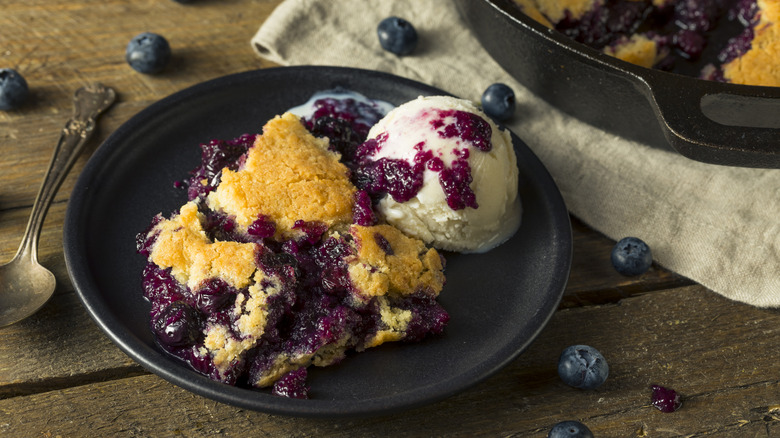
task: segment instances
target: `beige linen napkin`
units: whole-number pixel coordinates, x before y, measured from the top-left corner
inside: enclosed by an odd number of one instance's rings
[[[594,128],[556,110],[517,83],[486,53],[450,1],[442,0],[287,0],[276,9],[251,40],[258,55],[282,65],[335,65],[380,70],[413,79],[477,102],[487,85],[501,81],[515,89],[518,105],[516,116],[507,125],[539,156],[557,183],[572,214],[614,240],[631,235],[648,242],[656,262],[734,300],[762,307],[780,307],[780,170],[731,168],[699,163],[670,152],[631,142]],[[380,49],[375,28],[381,19],[393,15],[405,18],[416,27],[421,42],[411,56],[399,57]]]

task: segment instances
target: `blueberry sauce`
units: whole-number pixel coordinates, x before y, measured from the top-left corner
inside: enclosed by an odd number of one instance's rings
[[[352,167],[358,146],[367,138],[370,128],[392,109],[393,105],[382,101],[369,99],[361,94],[343,89],[335,89],[317,93],[307,102],[288,111],[301,117],[304,124],[316,137],[328,137],[330,141],[330,149],[342,154],[342,160],[348,167]]]
[[[201,151],[201,165],[192,171],[188,184],[188,199],[190,200],[207,195],[219,184],[222,169],[226,167],[236,172],[242,163],[242,158],[254,142],[256,135],[245,134],[232,140],[214,140],[200,145]]]
[[[758,19],[756,0],[682,0],[661,5],[648,1],[607,0],[602,4],[598,4],[577,19],[567,10],[563,19],[553,25],[556,29],[571,38],[598,50],[619,45],[635,34],[645,35],[656,43],[660,55],[653,67],[677,73],[696,76],[704,79],[725,81],[721,71],[722,65],[740,56],[750,49],[753,38],[753,27]]]
[[[293,357],[315,353],[322,347],[334,344],[344,345],[348,350],[361,347],[383,327],[378,298],[365,297],[365,305],[355,305],[355,297],[361,294],[351,282],[347,260],[356,256],[356,248],[349,234],[327,234],[327,225],[316,222],[297,221],[293,228],[302,232],[296,239],[280,240],[276,234],[276,225],[270,217],[261,215],[244,231],[239,230],[233,217],[208,209],[203,199],[218,186],[223,168],[239,170],[255,139],[255,135],[244,135],[231,140],[214,140],[201,145],[201,165],[192,171],[188,184],[188,199],[199,201],[199,211],[206,236],[213,241],[233,241],[255,244],[255,263],[267,277],[260,285],[270,287],[272,279],[279,283],[275,293],[266,297],[265,328],[255,345],[227,366],[217,367],[209,354],[204,354],[204,337],[208,327],[223,326],[229,339],[241,340],[244,335],[236,331],[243,304],[237,298],[251,296],[248,288],[238,289],[217,278],[208,279],[193,290],[176,280],[170,270],[148,261],[142,275],[144,297],[150,302],[150,324],[158,344],[162,349],[185,362],[193,369],[215,380],[234,385],[247,387],[273,369],[279,357]],[[352,168],[354,180],[362,173],[353,164],[371,126],[385,113],[385,107],[358,99],[322,97],[310,103],[313,112],[301,118],[314,135],[326,136],[342,155],[342,161]],[[407,296],[386,298],[390,306],[409,311],[412,316],[405,333],[404,341],[418,341],[428,336],[442,333],[450,317],[427,290],[418,290]],[[383,189],[407,184],[407,174],[421,173],[415,166],[433,168],[443,173],[446,169],[431,157],[427,157],[408,169],[398,170],[401,164],[381,163],[390,170],[377,173],[382,181],[371,181]],[[271,393],[285,397],[308,398],[307,371],[303,367],[287,372],[272,385]],[[352,221],[358,225],[369,226],[378,223],[369,190],[357,190]],[[150,232],[163,218],[159,214],[136,239],[137,251],[148,258],[158,235]],[[394,249],[383,235],[377,233],[373,238],[388,256],[394,254]],[[337,363],[344,357],[336,355],[323,364]]]
[[[358,190],[355,194],[355,205],[353,213],[353,222],[358,225],[365,226],[371,226],[377,224],[377,218],[375,213],[372,208],[372,201],[368,193],[363,190]]]
[[[453,141],[462,146],[451,151],[454,157],[448,165],[422,141],[414,146],[415,153],[410,162],[404,159],[385,157],[375,158],[383,149],[386,143],[393,140],[388,133],[382,133],[360,145],[356,155],[357,168],[353,179],[356,186],[366,191],[376,200],[386,194],[391,196],[396,202],[403,203],[415,197],[423,186],[426,171],[436,173],[448,206],[455,211],[469,207],[478,208],[476,197],[470,185],[473,180],[470,166],[468,161],[472,148],[476,149],[475,153],[490,152],[492,131],[490,124],[480,116],[469,112],[457,110],[429,110],[419,115],[427,121],[429,127],[439,138]]]

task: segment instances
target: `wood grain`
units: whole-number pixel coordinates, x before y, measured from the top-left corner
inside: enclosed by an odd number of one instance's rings
[[[133,114],[156,100],[194,84],[223,75],[269,66],[251,51],[248,41],[279,1],[211,0],[185,6],[170,0],[151,1],[88,0],[76,2],[58,0],[2,1],[0,60],[2,67],[14,68],[24,76],[30,86],[31,100],[19,110],[0,113],[0,143],[4,157],[0,162],[0,173],[3,177],[0,205],[2,209],[31,205],[61,129],[72,112],[71,98],[78,87],[90,82],[102,82],[118,91],[118,103],[99,121],[100,131],[92,142],[92,151],[111,132]],[[132,70],[124,60],[125,47],[132,37],[147,30],[166,36],[172,48],[174,58],[166,70],[158,75],[143,75]],[[87,150],[59,192],[58,200],[65,199],[89,154]]]

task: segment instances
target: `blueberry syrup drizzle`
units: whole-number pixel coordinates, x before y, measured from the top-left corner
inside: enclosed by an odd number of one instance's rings
[[[356,186],[368,192],[375,200],[387,194],[400,203],[407,202],[418,194],[424,183],[424,172],[427,170],[438,174],[438,178],[445,195],[448,206],[455,211],[469,207],[478,208],[476,197],[470,186],[473,179],[468,160],[471,146],[482,152],[489,152],[492,147],[492,128],[486,120],[473,113],[456,110],[435,110],[429,125],[440,138],[457,140],[464,146],[454,151],[456,157],[448,167],[423,143],[419,143],[413,148],[417,151],[411,164],[405,160],[383,157],[376,160],[371,160],[384,146],[390,140],[387,133],[383,133],[363,143],[358,149],[356,155],[357,168],[353,180]]]
[[[492,130],[488,122],[478,115],[468,112],[457,110],[435,110],[438,117],[430,122],[432,127],[437,131],[440,137],[448,139],[455,138],[460,139],[471,144],[478,149],[484,152],[489,152],[492,148],[491,138]],[[450,118],[454,118],[454,121],[446,122]]]
[[[261,286],[271,287],[271,276],[281,285],[281,289],[268,297],[265,330],[255,346],[224,369],[218,369],[208,354],[201,353],[206,329],[215,325],[225,326],[229,337],[239,340],[243,337],[235,328],[240,313],[234,312],[238,295],[249,296],[248,289],[236,289],[219,278],[208,279],[194,291],[175,279],[170,271],[148,262],[143,272],[144,297],[151,303],[150,318],[151,328],[160,347],[198,372],[224,383],[245,387],[271,369],[280,355],[312,354],[325,345],[338,342],[349,348],[355,348],[374,336],[382,325],[378,301],[372,299],[363,307],[355,307],[354,296],[359,293],[351,282],[346,259],[356,256],[350,235],[325,237],[327,226],[321,223],[297,221],[293,228],[301,233],[298,238],[282,240],[275,239],[276,225],[269,217],[261,215],[243,232],[239,230],[233,217],[207,209],[205,202],[198,202],[206,237],[214,241],[232,241],[255,244],[255,263],[267,275]],[[354,164],[360,151],[370,151],[370,145],[363,147],[368,130],[365,120],[378,121],[382,114],[358,101],[318,100],[316,113],[303,121],[314,134],[327,136],[342,155],[342,161],[353,169],[353,180],[367,177]],[[202,145],[202,164],[192,171],[187,185],[189,200],[201,200],[218,186],[223,168],[238,170],[255,140],[255,135],[244,135],[232,140],[214,140]],[[418,341],[430,335],[441,334],[450,316],[426,290],[420,290],[406,297],[391,299],[390,305],[410,311],[412,315],[405,340]],[[270,393],[286,397],[308,398],[307,373],[305,367],[288,372],[273,385]],[[406,183],[413,173],[421,175],[424,166],[444,171],[443,166],[430,156],[415,164],[415,170],[397,169],[398,163],[383,163],[389,170],[380,175],[382,189]],[[365,226],[375,225],[377,220],[369,190],[357,190],[354,200],[353,223]],[[136,241],[137,251],[146,257],[150,256],[157,234],[149,232],[164,218],[158,214],[146,230],[138,234]],[[390,243],[380,234],[375,234],[375,242],[389,255],[394,254]]]
[[[274,222],[267,216],[261,214],[247,229],[248,234],[262,239],[265,238],[269,238],[273,237],[276,231],[276,226]]]

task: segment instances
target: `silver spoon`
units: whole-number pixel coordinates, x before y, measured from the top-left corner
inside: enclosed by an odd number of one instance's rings
[[[37,262],[38,240],[46,213],[58,189],[79,155],[94,129],[97,116],[112,105],[116,93],[111,89],[98,84],[92,84],[77,90],[74,97],[74,109],[72,118],[66,123],[54,152],[47,172],[34,203],[31,215],[18,251],[12,260],[6,264],[0,266],[0,328],[24,319],[33,314],[47,302],[55,291],[56,281],[53,274]]]

